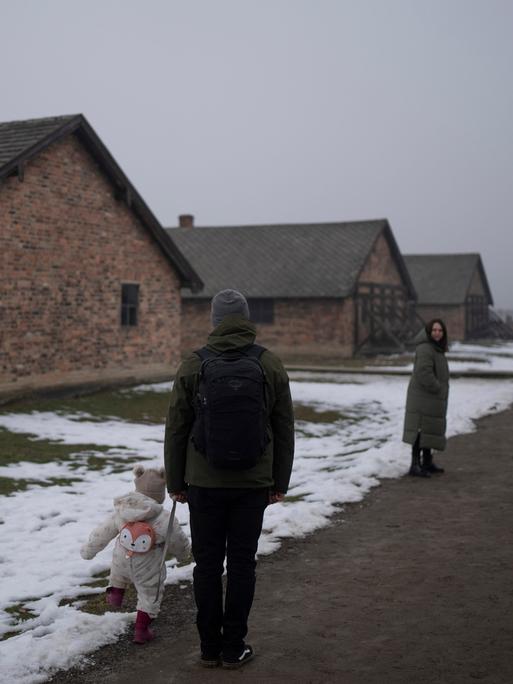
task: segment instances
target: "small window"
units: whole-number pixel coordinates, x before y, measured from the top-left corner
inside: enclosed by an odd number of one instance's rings
[[[262,324],[270,324],[274,323],[274,299],[248,299],[248,305],[250,313],[250,318],[252,322]]]
[[[138,303],[139,285],[135,284],[122,284],[121,320],[121,326],[136,326],[138,317]]]

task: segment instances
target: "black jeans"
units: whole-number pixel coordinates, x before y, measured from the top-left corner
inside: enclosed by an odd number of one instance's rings
[[[197,627],[199,632],[202,654],[217,655],[222,651],[228,657],[239,655],[244,646],[244,639],[247,633],[247,623],[254,596],[256,577],[255,571],[256,563],[255,556],[269,494],[268,488],[209,488],[190,486],[188,490],[192,544],[192,550],[196,564],[194,571],[194,592],[197,609]],[[225,557],[227,561],[226,595],[223,611],[223,590],[222,579]]]

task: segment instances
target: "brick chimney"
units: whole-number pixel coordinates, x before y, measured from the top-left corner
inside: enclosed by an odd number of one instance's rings
[[[182,228],[193,228],[194,224],[194,216],[190,214],[183,214],[179,215],[179,227]]]

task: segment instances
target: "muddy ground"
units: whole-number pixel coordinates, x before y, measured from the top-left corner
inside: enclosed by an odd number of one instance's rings
[[[302,540],[286,541],[277,553],[259,560],[257,589],[248,638],[258,655],[239,671],[207,670],[199,667],[191,588],[168,587],[162,613],[155,625],[159,638],[145,647],[132,646],[129,636],[94,653],[87,668],[60,673],[51,680],[53,684],[104,682],[108,684],[258,682],[373,684],[513,684],[513,409],[478,421],[478,432],[450,439],[447,451],[437,459],[447,472],[428,480],[407,477],[382,483],[359,504],[349,505],[334,518],[330,526]]]

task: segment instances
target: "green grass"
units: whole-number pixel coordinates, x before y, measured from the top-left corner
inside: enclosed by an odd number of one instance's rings
[[[16,621],[18,625],[37,616],[36,613],[25,607],[24,603],[19,603],[5,608],[5,612],[11,615]],[[20,633],[21,629],[15,629],[5,633],[0,637],[0,641],[6,640]]]
[[[85,594],[69,598],[65,598],[60,601],[59,606],[68,605],[83,602],[79,609],[84,612],[101,615],[114,609],[106,603],[105,596],[105,591],[95,595]],[[15,622],[14,629],[5,633],[0,637],[0,641],[8,639],[19,634],[22,630],[22,623],[37,616],[33,611],[25,607],[24,603],[18,603],[5,608],[5,612],[11,615]],[[135,610],[137,599],[136,593],[134,588],[131,584],[126,590],[122,610],[124,612],[130,612]],[[96,574],[94,579],[83,586],[87,587],[104,588],[108,587],[108,582],[109,570]]]
[[[7,413],[24,413],[32,411],[44,411],[64,413],[85,413],[100,421],[112,418],[148,424],[157,424],[165,422],[169,400],[169,392],[137,392],[114,390],[116,391],[103,391],[92,394],[67,398],[41,398],[13,403],[3,410]],[[90,421],[90,416],[82,419]]]
[[[37,463],[45,463],[72,460],[78,452],[107,452],[111,447],[92,444],[76,444],[70,445],[44,439],[37,439],[37,435],[26,433],[15,433],[0,427],[0,467],[24,461],[29,461]]]
[[[3,477],[0,477],[0,495],[7,496],[16,492],[21,491],[25,491],[29,485],[36,484],[38,482],[32,480],[20,479],[19,478],[15,479]]]
[[[65,598],[60,601],[59,605],[72,605],[76,603],[81,603],[82,605],[78,606],[81,611],[97,615],[101,615],[105,613],[114,611],[129,612],[135,611],[137,600],[137,594],[133,585],[129,584],[126,588],[122,607],[117,609],[110,606],[106,603],[105,591],[93,595],[85,594],[69,599]],[[108,585],[109,570],[107,570],[95,575],[93,580],[82,586],[106,589]],[[179,567],[190,563],[192,559],[189,558],[178,564]]]
[[[306,496],[310,493],[309,492],[301,495],[286,495],[283,503],[286,504],[294,503],[298,502],[303,501],[305,496]]]
[[[44,487],[55,486],[68,486],[76,482],[81,482],[82,478],[51,477],[45,480],[18,478],[12,478],[0,477],[0,495],[9,495],[21,491],[25,491],[29,486],[33,486],[35,485]]]
[[[11,615],[20,622],[22,622],[32,618],[36,616],[34,612],[27,608],[21,603],[19,603],[5,608],[5,612],[9,613]]]
[[[294,404],[294,416],[296,421],[302,421],[316,423],[331,423],[335,422],[341,418],[341,414],[338,412],[333,410],[321,411],[316,410],[311,406],[299,404]]]
[[[85,466],[93,471],[109,467],[116,472],[126,470],[127,463],[139,460],[134,457],[125,459],[118,457],[98,456],[98,452],[105,453],[112,447],[92,444],[75,444],[71,445],[44,439],[37,439],[37,436],[29,433],[15,433],[0,427],[0,466],[6,466],[25,461],[41,464],[48,463],[69,462],[72,469]],[[54,485],[68,485],[75,481],[80,481],[80,478],[50,478],[44,481],[28,478],[16,478],[0,477],[0,495],[8,495],[18,491],[25,491],[29,485],[49,486]]]
[[[50,398],[42,398],[20,401],[5,408],[0,413],[29,413],[34,411],[73,415],[81,421],[80,413],[84,414],[83,420],[105,421],[111,418],[133,422],[164,425],[170,393],[148,391],[138,392],[117,389],[81,396]],[[24,461],[40,464],[65,462],[72,471],[83,468],[94,471],[108,469],[112,472],[124,472],[141,459],[136,456],[111,455],[107,453],[114,447],[89,443],[71,445],[46,439],[38,439],[37,435],[29,433],[15,433],[0,427],[0,466],[6,466]],[[311,406],[296,403],[294,409],[299,431],[304,432],[304,427],[299,423],[332,424],[348,421],[352,423],[362,420],[365,416],[347,415],[335,410],[317,410]],[[7,495],[24,490],[33,485],[47,486],[56,485],[68,485],[81,480],[77,477],[49,478],[42,481],[30,478],[16,478],[0,477],[0,495]]]
[[[130,612],[135,611],[137,600],[137,595],[133,585],[129,585],[126,589],[122,607],[117,609],[110,606],[106,603],[105,592],[92,596],[89,595],[81,598],[86,600],[83,605],[79,607],[82,612],[98,615],[102,615],[106,612]],[[73,599],[73,602],[78,601],[80,597]],[[105,581],[105,589],[107,586],[107,581]]]
[[[136,456],[124,457],[107,456],[101,457],[92,455],[90,456],[86,456],[83,462],[78,462],[71,467],[78,467],[85,465],[88,470],[101,470],[107,467],[109,467],[110,472],[118,473],[119,472],[124,472],[129,469],[130,464],[139,462],[141,458]]]
[[[104,422],[110,418],[148,424],[164,424],[169,400],[169,392],[138,392],[111,390],[88,395],[63,398],[41,398],[19,401],[3,408],[0,413],[29,413],[35,411],[75,415],[77,420]],[[93,443],[70,444],[39,438],[33,433],[16,433],[0,427],[0,466],[7,466],[24,461],[40,464],[66,462],[71,469],[85,468],[98,471],[108,468],[112,472],[123,472],[141,459],[136,456],[111,456],[107,453],[115,446],[97,445]],[[29,478],[16,478],[0,477],[0,495],[6,495],[25,490],[32,485],[48,486],[53,485],[68,485],[80,478],[54,478],[42,481]],[[87,414],[82,418],[79,413]],[[115,447],[122,450],[123,446]]]
[[[76,603],[83,603],[78,608],[83,612],[98,615],[102,615],[106,612],[112,612],[113,610],[125,612],[130,612],[135,610],[137,599],[137,595],[133,585],[129,585],[126,589],[123,602],[123,606],[119,609],[113,608],[106,603],[106,598],[105,591],[93,595],[89,594],[84,594],[70,598],[65,598],[60,601],[59,606],[68,605],[72,605]],[[96,588],[101,588],[106,589],[108,585],[108,581],[109,571],[105,571],[94,576],[98,579],[94,579],[82,586]]]
[[[302,421],[312,423],[334,423],[340,421],[348,421],[355,422],[363,419],[363,416],[348,415],[335,410],[317,410],[313,407],[309,405],[298,404],[294,404],[294,416],[296,421]]]

